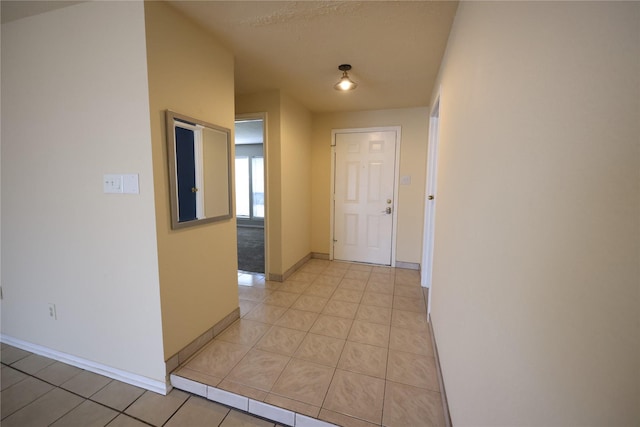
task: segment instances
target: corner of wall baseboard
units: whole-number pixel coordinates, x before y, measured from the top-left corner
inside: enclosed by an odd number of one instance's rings
[[[282,275],[282,281],[284,281],[294,273],[307,262],[312,258],[312,253],[309,253],[303,257],[290,268]]]
[[[26,351],[46,357],[88,371],[101,375],[132,385],[160,394],[165,395],[172,389],[171,385],[167,381],[156,380],[99,363],[66,353],[51,349],[47,347],[28,342],[2,334],[0,334],[0,341]]]
[[[432,343],[434,350],[434,354],[435,358],[436,368],[440,390],[444,414],[445,422],[445,427],[451,427],[453,426],[449,409],[448,401],[442,372],[433,325],[430,313],[427,318],[431,336]]]
[[[166,374],[168,379],[171,373],[190,358],[235,321],[240,318],[240,308],[237,307],[218,322],[169,358],[165,363],[166,367]]]
[[[327,253],[322,253],[312,252],[311,254],[311,258],[313,259],[330,260],[330,255]]]

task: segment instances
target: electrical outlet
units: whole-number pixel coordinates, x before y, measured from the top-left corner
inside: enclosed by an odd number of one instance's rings
[[[49,303],[48,306],[49,313],[49,317],[53,320],[57,320],[56,306],[52,303]]]

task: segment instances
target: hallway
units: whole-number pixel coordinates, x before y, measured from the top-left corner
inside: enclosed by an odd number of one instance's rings
[[[417,271],[312,259],[283,283],[265,281],[264,276],[239,273],[238,277],[241,317],[176,371],[172,377],[173,386],[290,426],[325,426],[327,422],[343,426],[441,426],[445,424],[430,333],[426,318],[426,302]]]

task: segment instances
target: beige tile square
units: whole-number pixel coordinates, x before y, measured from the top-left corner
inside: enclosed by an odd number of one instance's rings
[[[148,391],[144,392],[142,396],[126,409],[125,413],[155,426],[162,426],[189,397],[189,394],[176,389],[174,389],[165,396]]]
[[[330,298],[336,288],[332,286],[327,286],[316,284],[314,283],[305,290],[303,294],[317,296],[323,298]]]
[[[393,295],[368,291],[365,292],[361,302],[361,304],[386,308],[391,308],[393,304]]]
[[[350,319],[321,314],[318,318],[309,332],[316,334],[342,339],[346,339],[350,330],[353,321]]]
[[[270,325],[260,322],[243,318],[236,321],[217,337],[218,340],[236,344],[252,346],[270,329]]]
[[[354,303],[360,303],[363,295],[363,291],[356,290],[352,289],[348,289],[338,288],[332,295],[331,299],[336,300],[349,302]]]
[[[358,308],[359,304],[342,301],[334,300],[329,300],[322,312],[323,314],[328,315],[347,318],[354,319]]]
[[[278,291],[274,291],[271,295],[264,300],[266,304],[279,306],[287,308],[291,307],[295,301],[299,298],[300,294],[288,292]]]
[[[302,272],[314,274],[320,274],[330,265],[330,261],[324,260],[311,260],[307,263],[302,267],[301,267],[299,271]]]
[[[401,310],[393,310],[392,319],[391,325],[394,326],[418,331],[428,331],[429,329],[427,321],[426,313],[420,312],[413,312]]]
[[[27,378],[27,375],[12,368],[7,366],[2,366],[0,373],[0,389],[3,390]]]
[[[346,343],[338,364],[339,369],[350,371],[384,379],[386,375],[387,361],[387,354],[388,350],[384,348],[350,341]]]
[[[331,287],[335,289],[339,284],[343,277],[345,273],[343,270],[334,274],[334,273],[327,268],[324,273],[317,278],[312,284],[322,286],[327,286]]]
[[[12,367],[28,374],[32,375],[41,370],[54,363],[55,363],[55,360],[39,355],[35,354],[31,354],[26,357],[12,364]]]
[[[260,274],[238,273],[238,284],[245,286],[256,286],[260,287],[265,284],[265,279],[264,275]]]
[[[256,345],[255,348],[288,356],[293,355],[306,335],[304,331],[297,330],[276,326],[274,326],[266,333]]]
[[[0,410],[0,418],[3,419],[26,405],[27,405],[53,389],[54,387],[42,381],[32,377],[26,377],[26,378],[12,386],[2,391]]]
[[[395,295],[407,297],[414,299],[418,299],[423,298],[422,288],[420,287],[408,286],[404,286],[400,285],[395,287],[394,292]]]
[[[55,427],[76,427],[80,426],[85,427],[103,427],[116,417],[120,413],[86,399],[85,401],[50,426]]]
[[[311,328],[318,316],[318,314],[313,312],[299,310],[293,309],[289,309],[276,323],[276,325],[292,329],[300,330],[306,332]]]
[[[387,381],[385,394],[383,424],[386,427],[400,427],[413,426],[436,427],[445,426],[445,421],[440,393],[430,391],[402,384]]]
[[[381,379],[360,374],[337,369],[330,386],[324,403],[323,408],[380,425],[382,420],[382,413],[385,381]]]
[[[186,364],[185,367],[212,376],[220,378],[224,378],[230,371],[246,354],[251,348],[250,346],[242,345],[216,340],[209,344],[205,348]]]
[[[343,278],[346,273],[347,269],[346,269],[339,267],[337,268],[333,265],[324,270],[321,276],[328,276],[339,279]]]
[[[203,384],[215,387],[219,385],[223,378],[219,376],[212,375],[199,371],[193,370],[187,367],[182,367],[175,372],[174,373],[175,375]],[[231,368],[228,368],[230,372]]]
[[[238,286],[239,299],[252,301],[257,302],[261,302],[271,294],[274,292],[272,291],[258,287]]]
[[[396,285],[412,286],[419,287],[420,285],[420,273],[416,270],[400,269],[396,269],[395,280]]]
[[[32,353],[12,346],[8,346],[2,349],[0,353],[0,359],[3,364],[9,365],[15,362],[32,354]]]
[[[341,281],[338,288],[356,290],[360,291],[364,291],[366,287],[367,283],[367,279],[360,279],[350,278],[345,277]]]
[[[178,427],[203,425],[218,426],[229,412],[229,409],[221,405],[196,396],[191,396],[179,410],[169,420],[164,427]]]
[[[82,369],[60,362],[56,362],[52,364],[34,374],[36,377],[55,385],[59,385],[67,381],[82,372]]]
[[[355,270],[350,268],[346,273],[344,276],[344,279],[354,279],[367,281],[369,279],[370,275],[370,271],[365,271]]]
[[[119,411],[123,411],[144,393],[144,389],[118,381],[114,380],[90,398],[92,400]]]
[[[274,423],[258,418],[252,416],[248,414],[239,412],[232,409],[219,427],[273,427]]]
[[[364,321],[374,323],[382,324],[387,326],[391,323],[392,315],[392,310],[389,308],[378,307],[376,306],[360,305],[360,306],[356,315],[356,320]]]
[[[278,290],[280,291],[301,294],[310,286],[310,282],[302,282],[294,280],[288,280],[281,284]]]
[[[217,388],[242,396],[247,397],[254,400],[261,401],[265,399],[267,395],[266,391],[262,390],[229,380],[223,380],[218,384]]]
[[[426,313],[426,306],[423,298],[413,298],[394,295],[393,305],[393,309],[400,310],[411,311],[415,312]]]
[[[253,320],[264,323],[269,324],[273,324],[286,312],[287,308],[271,305],[260,303],[251,310],[248,314],[244,316],[244,319],[249,320]]]
[[[374,268],[370,265],[360,264],[355,263],[351,263],[349,266],[349,271],[361,271],[371,273],[373,269]]]
[[[347,427],[379,427],[379,424],[375,424],[352,417],[342,414],[322,408],[318,418],[325,421],[332,423],[338,426]]]
[[[285,409],[304,415],[315,418],[319,415],[320,407],[301,402],[297,400],[287,398],[273,393],[269,393],[263,402]]]
[[[69,380],[60,385],[60,387],[72,392],[88,398],[100,390],[112,381],[112,379],[87,371],[83,371]]]
[[[372,273],[369,278],[369,283],[373,282],[388,285],[394,285],[395,281],[395,277],[394,274],[388,274],[384,273],[372,272]]]
[[[240,315],[242,317],[252,310],[255,306],[259,304],[259,302],[247,300],[240,299],[239,301]]]
[[[107,427],[148,427],[148,424],[139,421],[135,419],[124,414],[120,414],[119,416],[115,418],[112,422],[107,425]]]
[[[275,394],[318,407],[322,406],[323,401],[332,379],[335,369],[333,368],[293,358],[271,390],[271,394]]]
[[[386,283],[374,282],[370,280],[367,284],[366,291],[387,294],[393,294],[395,285],[391,282],[390,283]]]
[[[387,348],[389,343],[389,336],[390,328],[389,326],[356,320],[353,324],[349,335],[347,339],[350,341],[373,345],[380,347]]]
[[[2,419],[2,427],[48,426],[68,412],[82,403],[84,399],[78,396],[58,388],[53,389],[28,405],[6,418]]]
[[[301,295],[292,306],[291,308],[299,310],[309,311],[317,313],[320,313],[326,304],[328,300],[327,298],[323,298],[311,295]]]
[[[427,356],[393,350],[389,350],[387,376],[387,380],[413,386],[427,389],[432,391],[439,392],[439,388],[434,357]]]
[[[290,359],[289,357],[256,349],[252,349],[232,370],[225,379],[236,382],[265,391],[269,391],[286,366]]]
[[[335,367],[340,357],[345,341],[340,339],[311,333],[308,333],[293,357],[320,364]]]
[[[419,330],[412,330],[393,326],[391,327],[389,348],[406,352],[432,356],[434,355],[429,329]]]
[[[298,271],[291,275],[287,280],[288,281],[290,280],[295,281],[309,283],[309,284],[319,277],[319,274],[315,273],[311,273],[303,271],[298,270]]]

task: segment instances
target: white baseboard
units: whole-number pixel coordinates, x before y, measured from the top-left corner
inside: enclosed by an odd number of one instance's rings
[[[420,264],[418,263],[412,263],[408,262],[396,261],[395,267],[398,268],[408,269],[415,270],[420,270]]]
[[[166,382],[155,380],[98,363],[42,346],[34,344],[2,334],[0,334],[0,341],[18,348],[43,356],[98,374],[161,394],[166,395],[171,389],[171,385]]]

